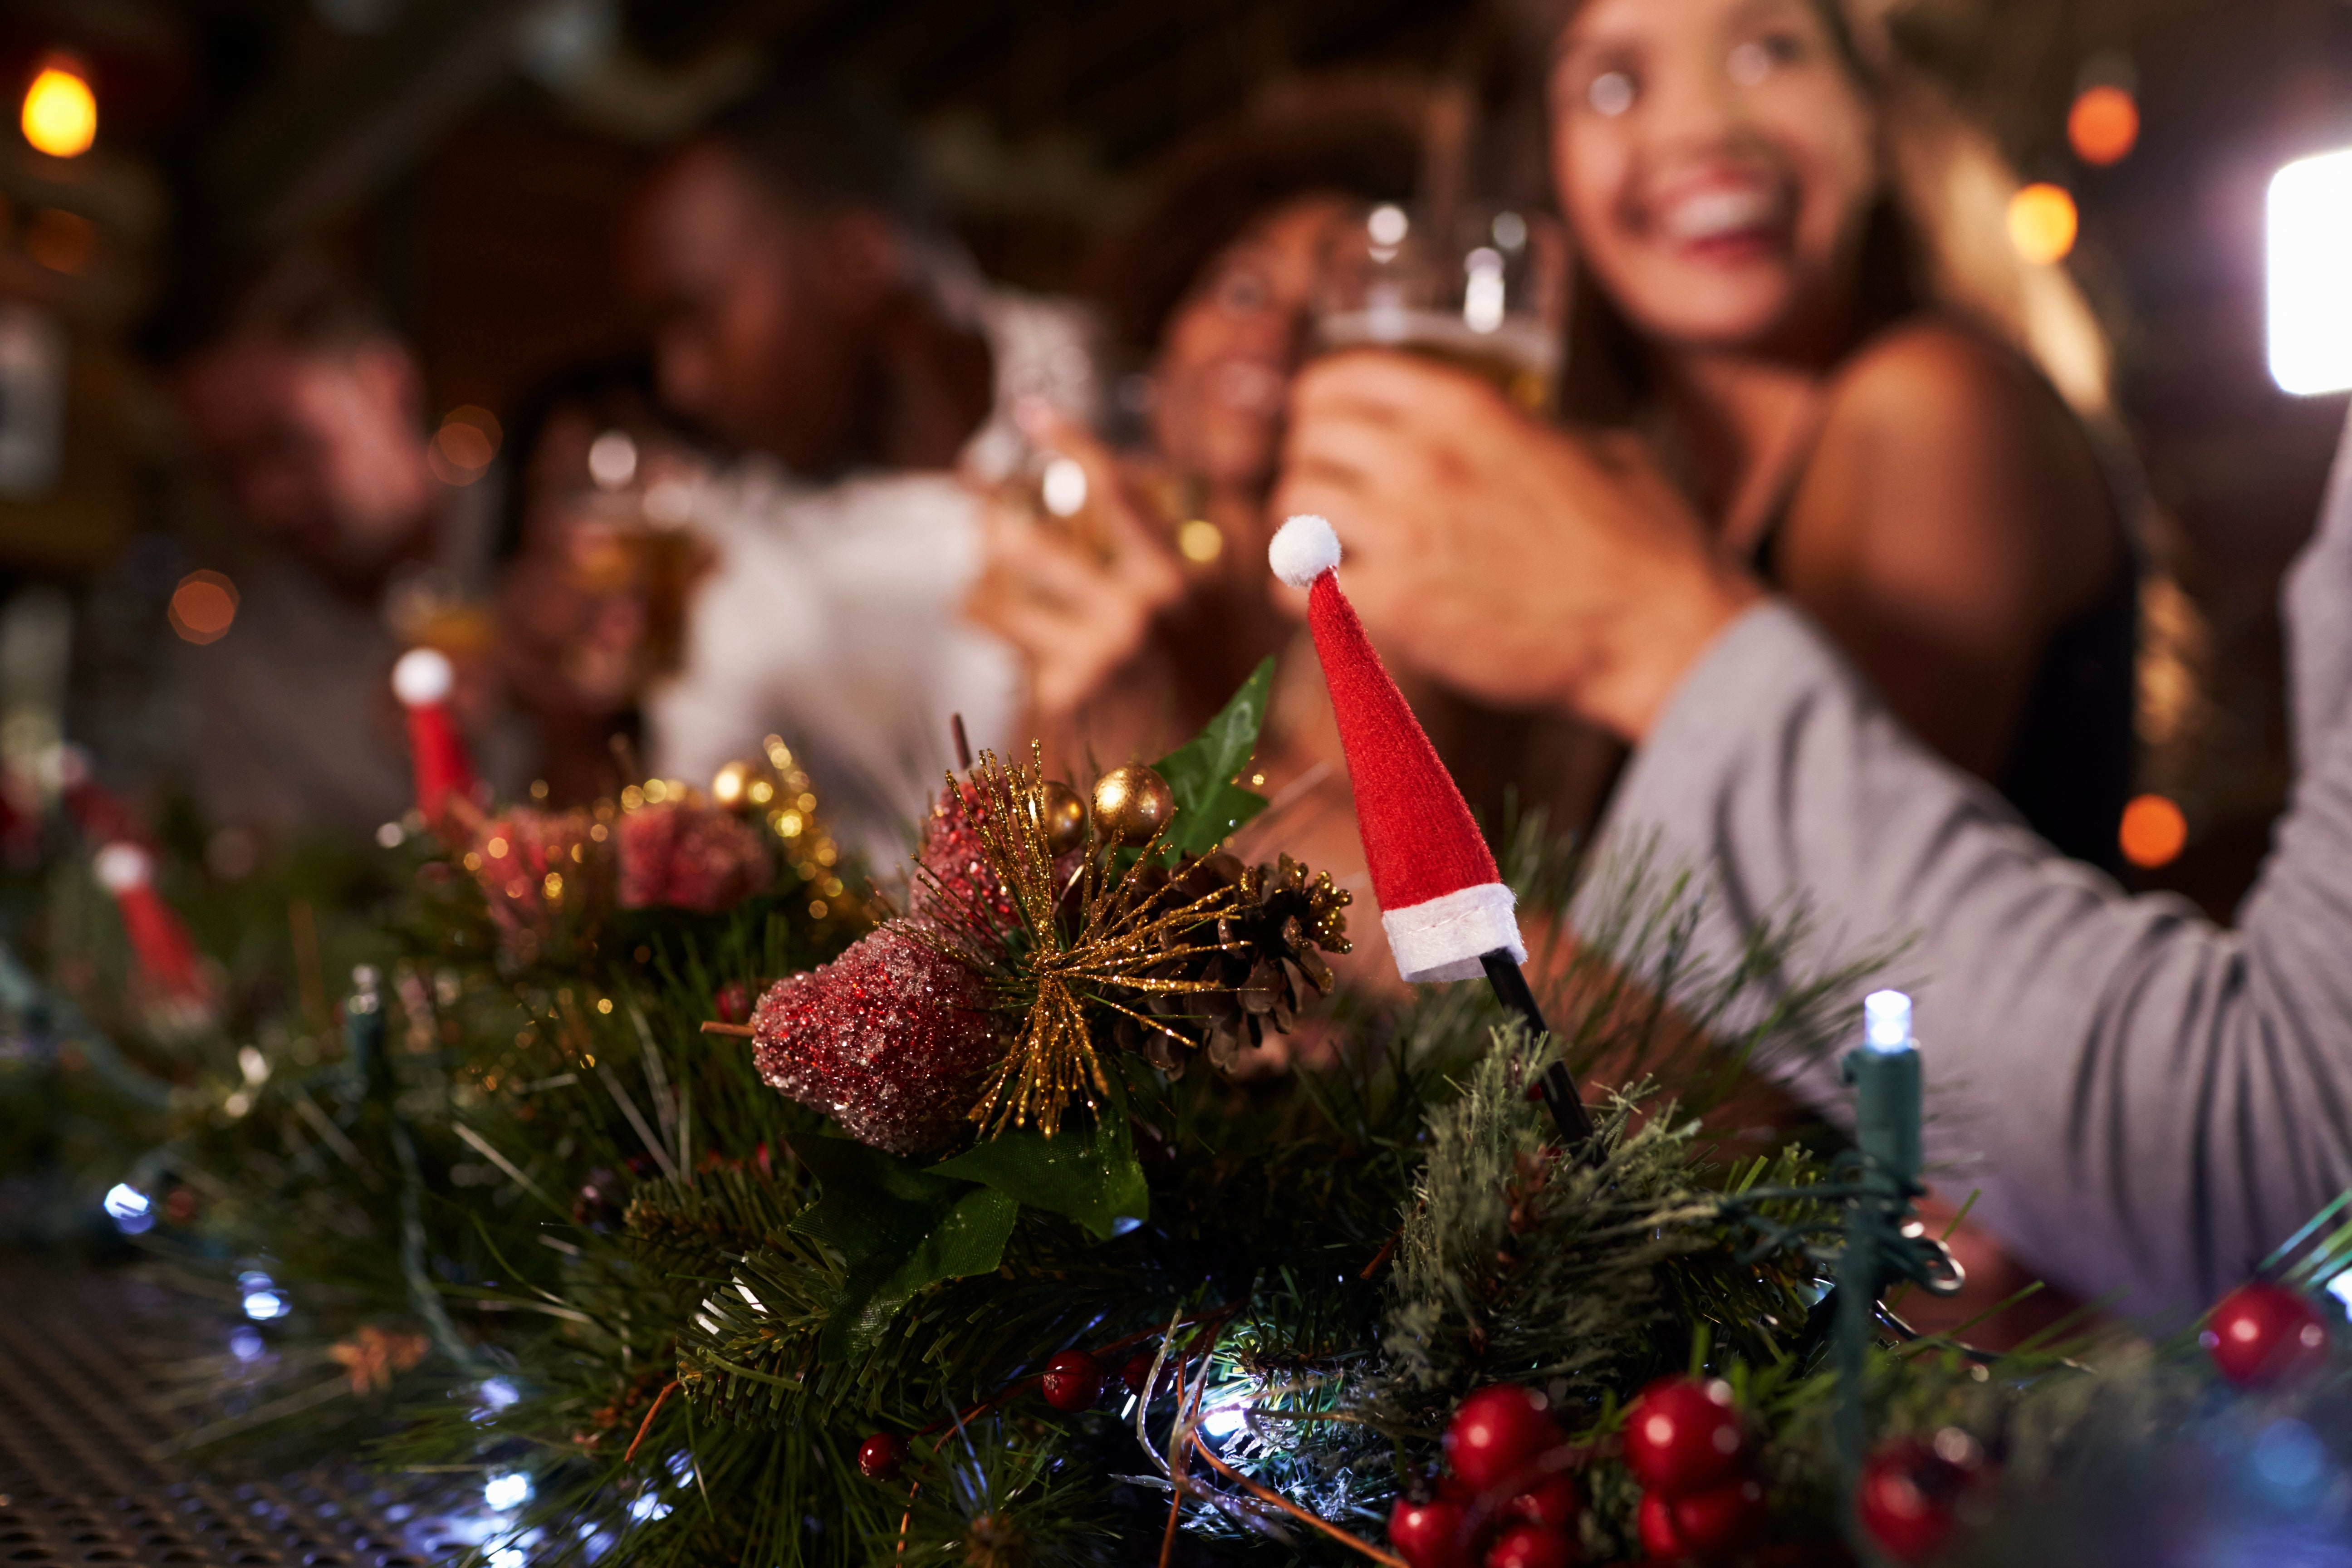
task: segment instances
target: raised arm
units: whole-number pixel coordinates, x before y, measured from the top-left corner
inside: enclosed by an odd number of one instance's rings
[[[2135,897],[2031,835],[1990,791],[1932,755],[1890,715],[1811,625],[1782,603],[1765,603],[1730,623],[1652,723],[1611,815],[1613,836],[1656,835],[1665,851],[1710,870],[1725,893],[1705,940],[1719,952],[1734,950],[1748,922],[1801,900],[1811,904],[1830,952],[1915,938],[1900,966],[1916,984],[1918,1030],[1929,1054],[1940,1155],[1982,1189],[1981,1216],[2047,1278],[2088,1295],[2126,1290],[2125,1311],[2194,1308],[2230,1284],[2352,1180],[2352,726],[2340,721],[2352,658],[2352,480],[2341,458],[2337,483],[2288,593],[2302,771],[2271,857],[2234,931],[2217,929],[2172,897]]]

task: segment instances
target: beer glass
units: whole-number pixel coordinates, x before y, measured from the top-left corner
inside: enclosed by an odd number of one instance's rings
[[[1447,219],[1415,215],[1396,205],[1372,206],[1336,238],[1326,258],[1317,301],[1312,346],[1321,353],[1370,345],[1409,352],[1470,372],[1487,381],[1531,416],[1548,413],[1554,405],[1562,362],[1568,278],[1565,237],[1557,224],[1541,214],[1495,206],[1462,207]]]

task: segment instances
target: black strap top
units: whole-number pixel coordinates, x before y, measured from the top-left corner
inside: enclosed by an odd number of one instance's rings
[[[2099,598],[2053,633],[2036,669],[1996,787],[2037,833],[2068,856],[2117,874],[2122,870],[2117,828],[2131,788],[2135,754],[2136,676],[2138,627],[2138,569],[2135,553],[2129,550]],[[1756,546],[1753,563],[1766,583],[1780,585],[1776,548],[1790,499],[1784,495]]]

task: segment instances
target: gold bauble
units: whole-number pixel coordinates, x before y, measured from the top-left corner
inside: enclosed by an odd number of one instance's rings
[[[1042,807],[1044,830],[1050,853],[1057,858],[1081,847],[1087,837],[1087,808],[1084,800],[1071,786],[1059,781],[1047,781],[1044,786]]]
[[[1154,770],[1141,763],[1128,763],[1100,777],[1093,792],[1095,816],[1106,838],[1118,844],[1140,847],[1168,824],[1175,809],[1171,788]]]

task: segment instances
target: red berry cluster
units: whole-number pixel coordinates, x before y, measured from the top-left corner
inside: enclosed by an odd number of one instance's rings
[[[1748,1434],[1725,1383],[1672,1376],[1649,1384],[1628,1409],[1623,1437],[1626,1464],[1644,1490],[1637,1517],[1642,1546],[1651,1557],[1672,1562],[1706,1561],[1729,1555],[1750,1543],[1769,1519],[1762,1484],[1751,1471]]]
[[[1391,1512],[1390,1542],[1413,1568],[1569,1568],[1579,1557],[1575,1525],[1582,1502],[1573,1479],[1564,1472],[1566,1439],[1538,1397],[1515,1385],[1496,1384],[1475,1391],[1462,1402],[1443,1436],[1446,1468],[1433,1501],[1400,1499]]]

